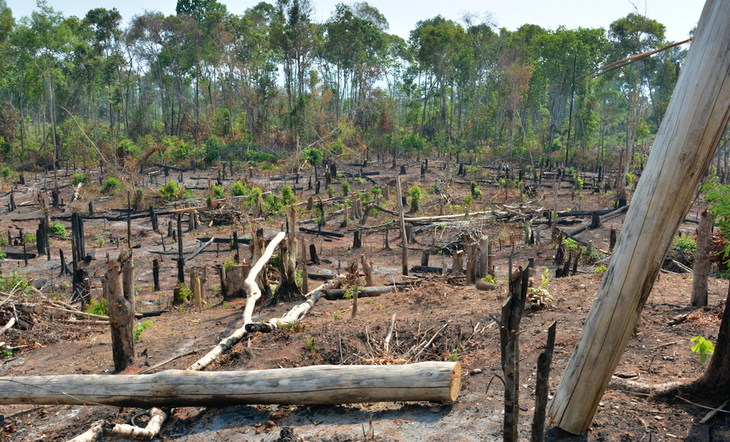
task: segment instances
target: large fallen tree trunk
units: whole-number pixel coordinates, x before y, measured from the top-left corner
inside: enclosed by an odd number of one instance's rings
[[[425,362],[416,364],[384,366],[313,366],[300,368],[242,371],[205,372],[178,370],[171,370],[149,375],[69,375],[14,377],[0,379],[0,404],[73,405],[107,405],[125,407],[195,406],[221,406],[251,404],[298,404],[303,405],[406,401],[455,402],[460,389],[461,371],[459,362]]]
[[[644,172],[634,196],[612,258],[575,348],[554,395],[549,411],[551,421],[566,431],[577,434],[588,430],[603,394],[635,329],[639,317],[677,229],[683,220],[700,181],[705,174],[728,122],[730,105],[730,1],[707,0],[694,39]]]

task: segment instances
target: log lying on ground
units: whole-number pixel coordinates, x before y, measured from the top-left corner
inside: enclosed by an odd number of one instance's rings
[[[254,310],[255,304],[261,296],[261,291],[255,281],[258,274],[268,262],[277,246],[286,236],[286,232],[280,232],[271,241],[266,248],[264,253],[258,260],[250,271],[248,276],[244,282],[244,286],[247,290],[248,296],[244,312],[244,325],[235,331],[229,336],[223,340],[207,354],[202,358],[189,367],[189,370],[201,370],[209,365],[229,349],[239,342],[247,332],[245,326],[252,322],[252,315]]]
[[[392,285],[387,286],[361,287],[358,293],[358,297],[371,297],[378,296],[381,294],[387,293],[395,291],[396,287]],[[325,299],[332,300],[343,299],[345,294],[350,289],[328,289],[323,291]]]
[[[299,368],[245,371],[201,372],[197,371],[171,370],[149,375],[65,375],[0,378],[0,404],[71,405],[105,405],[125,407],[196,406],[223,406],[253,404],[297,404],[302,405],[408,401],[454,402],[459,395],[461,371],[459,362],[424,362],[415,364],[386,366],[315,366]]]
[[[294,323],[306,315],[306,314],[314,305],[318,301],[322,294],[322,289],[336,289],[342,283],[338,278],[321,285],[311,292],[306,295],[307,300],[290,310],[286,315],[281,318],[276,318],[270,319],[265,323],[250,323],[245,325],[246,331],[250,333],[257,332],[263,332],[268,333],[284,325]]]

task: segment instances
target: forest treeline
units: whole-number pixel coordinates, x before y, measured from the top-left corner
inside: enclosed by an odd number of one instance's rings
[[[629,171],[630,167],[642,168],[669,101],[689,45],[678,46],[600,76],[594,73],[602,65],[670,44],[665,38],[665,27],[655,20],[633,13],[615,20],[608,29],[546,29],[528,23],[513,32],[466,14],[459,23],[439,16],[418,22],[407,41],[388,32],[388,19],[368,3],[339,4],[324,23],[315,22],[310,0],[277,0],[276,4],[260,3],[237,16],[215,0],[178,0],[175,16],[150,11],[136,16],[125,27],[117,9],[92,9],[83,17],[68,17],[39,0],[32,15],[19,18],[0,0],[0,151],[3,163],[52,168],[54,163],[94,165],[101,160],[131,166],[146,157],[183,165],[201,161],[294,158],[303,149],[316,148],[326,155],[344,154],[355,158],[388,161],[396,155],[456,155],[463,161],[507,161],[538,166],[549,162],[586,169],[607,168]]]

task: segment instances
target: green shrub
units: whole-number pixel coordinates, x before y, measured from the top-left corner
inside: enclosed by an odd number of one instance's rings
[[[220,199],[225,198],[225,194],[223,186],[219,185],[215,185],[213,189],[214,193],[214,198],[216,199]]]
[[[194,298],[194,294],[192,290],[188,287],[186,283],[182,282],[179,284],[179,288],[177,298],[175,299],[176,303],[183,303],[190,300]]]
[[[470,195],[466,195],[464,199],[465,206],[467,206],[467,207],[471,205],[473,201],[473,197]]]
[[[296,203],[296,197],[292,189],[289,185],[284,185],[281,191],[282,200],[282,204],[285,206],[291,205],[295,203]]]
[[[50,229],[51,233],[60,237],[63,239],[66,239],[67,231],[65,225],[60,222],[61,221],[55,220],[50,224]]]
[[[134,338],[136,341],[140,339],[140,335],[148,328],[154,323],[150,320],[146,320],[143,322],[141,322],[136,325],[133,331]]]
[[[342,182],[343,196],[348,196],[350,192],[350,186],[349,182],[345,181]]]
[[[245,185],[241,182],[237,181],[232,185],[231,193],[235,196],[244,196],[248,194],[248,190]]]
[[[37,241],[36,235],[31,233],[27,233],[29,234],[26,234],[24,239],[26,244],[35,244]]]
[[[249,204],[252,205],[256,204],[258,197],[262,195],[263,193],[261,189],[257,187],[253,187],[248,193],[248,197],[247,199]]]
[[[114,194],[122,188],[122,182],[117,178],[109,176],[106,180],[103,188],[103,192],[112,195]]]
[[[74,187],[81,183],[86,184],[90,183],[89,182],[88,177],[87,177],[80,171],[75,171],[72,177],[71,183]]]
[[[173,180],[166,182],[166,184],[160,188],[159,193],[160,197],[161,197],[167,201],[178,201],[182,199],[186,199],[190,198],[194,195],[191,190],[179,187],[177,183]]]
[[[0,175],[1,173],[4,178],[8,178],[12,176],[14,172],[13,169],[8,166],[4,166],[1,171],[0,169]]]
[[[686,236],[679,236],[674,238],[673,242],[672,247],[693,252],[696,252],[697,242],[692,237]]]
[[[108,310],[107,303],[106,299],[102,299],[101,301],[97,301],[96,299],[92,299],[86,309],[87,313],[98,315],[108,316]]]
[[[332,186],[329,186],[327,190],[328,196],[330,198],[332,198],[334,194],[334,190]]]
[[[12,291],[23,293],[30,297],[31,286],[25,276],[16,271],[12,271],[10,276],[0,276],[0,289],[4,292],[9,293]],[[0,255],[3,260],[4,256]]]

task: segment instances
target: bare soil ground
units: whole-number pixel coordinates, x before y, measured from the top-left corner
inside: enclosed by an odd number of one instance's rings
[[[411,286],[397,292],[358,300],[357,317],[351,318],[352,300],[320,300],[300,326],[252,336],[235,346],[219,363],[207,370],[252,370],[327,364],[385,364],[459,358],[463,373],[461,393],[455,404],[417,403],[354,404],[338,406],[245,406],[214,408],[177,408],[163,428],[159,440],[202,441],[260,441],[291,440],[279,435],[286,426],[306,441],[501,441],[503,402],[498,330],[488,313],[499,315],[508,269],[510,234],[515,238],[514,266],[524,265],[530,257],[535,259],[537,286],[544,268],[550,269],[548,288],[556,301],[547,309],[528,311],[522,321],[521,406],[521,440],[528,440],[534,405],[536,358],[544,348],[549,324],[557,321],[557,338],[550,383],[553,392],[568,361],[602,278],[593,272],[602,263],[580,263],[577,276],[554,278],[554,249],[550,248],[547,229],[542,231],[542,245],[523,245],[521,225],[474,218],[468,228],[491,236],[496,253],[497,291],[478,291],[458,277],[403,278],[400,273],[400,239],[391,231],[390,250],[384,250],[382,233],[367,235],[362,249],[351,249],[352,237],[315,240],[319,253],[327,262],[309,268],[309,273],[334,273],[363,254],[372,259],[378,284],[411,281]],[[132,223],[135,261],[138,311],[170,310],[153,320],[136,345],[141,369],[183,354],[159,369],[185,369],[241,324],[245,299],[222,302],[217,272],[209,270],[205,308],[197,312],[191,305],[169,308],[177,273],[171,256],[161,254],[160,235],[153,232],[148,218]],[[708,309],[689,309],[692,280],[687,274],[661,273],[615,374],[650,383],[697,378],[705,367],[690,350],[692,337],[700,335],[715,342],[728,285],[721,279],[710,279]],[[730,420],[723,412],[703,425],[699,421],[708,411],[679,398],[666,403],[615,390],[606,391],[588,434],[574,438],[552,429],[547,439],[602,441],[682,441],[703,442],[730,440]],[[9,330],[2,338],[8,345],[22,347],[11,357],[0,360],[0,376],[75,374],[111,374],[113,369],[109,331],[104,325],[74,325],[39,317],[31,331]],[[5,441],[63,441],[81,433],[101,419],[144,426],[147,418],[143,410],[102,406],[13,406],[0,406]],[[51,244],[53,259],[35,258],[28,263],[3,261],[4,274],[16,270],[37,282],[42,292],[33,297],[70,299],[69,277],[60,277],[59,247],[70,257],[70,243],[57,238]],[[106,254],[115,259],[122,247],[109,240],[126,236],[126,222],[86,220],[86,247],[96,258],[85,266],[95,285],[93,296],[100,296],[99,278],[106,269]],[[20,210],[0,213],[0,229],[36,231],[39,208],[19,203],[36,200],[33,191],[42,188],[46,177],[26,177],[28,185],[16,187],[15,198]],[[538,188],[537,194],[523,201],[516,190],[502,190],[480,182],[484,194],[471,210],[521,204],[554,209],[552,188]],[[613,197],[602,193],[579,195],[565,183],[557,197],[557,210],[607,208]],[[412,174],[405,179],[426,189],[434,182],[455,180],[448,189],[455,201],[463,201],[470,179],[482,178],[482,171],[460,179],[432,166],[425,181]],[[410,266],[420,263],[420,249],[456,241],[461,228],[446,226],[419,234],[410,249]],[[101,197],[96,184],[82,190],[83,198],[72,210],[81,210],[93,199],[96,213],[126,207],[126,196]],[[205,226],[184,234],[185,255],[198,247],[197,237],[229,237],[234,226]],[[606,251],[610,227],[620,229],[622,217],[606,222],[602,228],[581,233],[578,238]],[[188,263],[187,270],[219,264],[233,255],[227,247],[211,248]],[[408,351],[448,322],[446,330],[418,358],[407,358]],[[253,319],[281,317],[292,305],[259,306]],[[152,258],[162,258],[161,291],[152,292]],[[388,354],[382,344],[392,313],[396,314],[395,335]],[[418,215],[438,213],[438,199],[427,196]],[[279,229],[281,219],[271,215],[261,224],[269,234]],[[451,267],[451,256],[433,254],[430,265]],[[285,183],[260,177],[253,181],[267,191]],[[382,171],[373,179],[382,184],[395,173],[378,166],[365,169]],[[350,178],[354,191],[369,192],[371,184]],[[369,224],[378,225],[393,218],[383,213],[370,216]],[[185,183],[191,187],[204,181],[191,180],[201,172],[184,174]],[[326,229],[347,233],[337,220],[329,223]],[[162,177],[157,184],[145,183],[149,197],[162,183]],[[691,234],[697,226],[689,221],[680,229]],[[61,193],[66,202],[72,198],[68,186]],[[677,315],[688,315],[685,321],[671,325]],[[5,250],[22,252],[22,247],[10,245]],[[241,202],[231,199],[224,204],[237,207]],[[55,216],[72,213],[55,210]],[[392,194],[387,207],[395,206]],[[374,439],[365,436],[373,429]],[[305,191],[300,200],[312,193]]]

